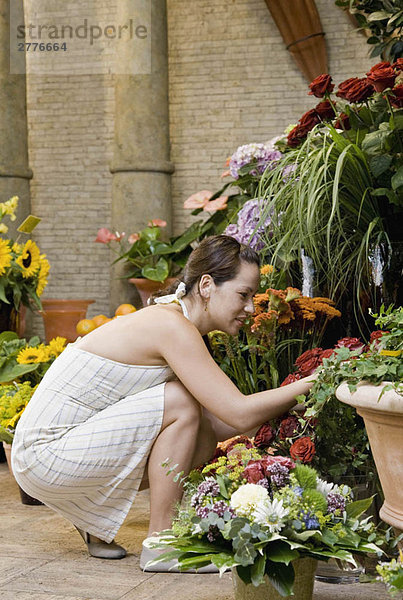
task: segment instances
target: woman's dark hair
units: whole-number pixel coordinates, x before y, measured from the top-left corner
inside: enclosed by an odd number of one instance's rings
[[[250,247],[239,243],[235,238],[225,235],[217,235],[204,238],[199,245],[190,255],[183,271],[176,281],[164,289],[152,295],[150,302],[152,304],[154,298],[167,294],[174,293],[180,281],[184,282],[186,286],[186,295],[190,294],[194,290],[203,274],[209,274],[213,279],[215,284],[218,286],[231,279],[235,278],[241,266],[241,261],[251,264],[255,264],[259,267],[260,263],[258,254]]]

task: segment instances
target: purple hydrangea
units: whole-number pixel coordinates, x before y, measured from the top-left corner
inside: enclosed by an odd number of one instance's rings
[[[239,179],[239,171],[242,167],[256,161],[256,168],[250,172],[254,175],[262,174],[268,166],[272,163],[274,167],[278,160],[282,159],[282,153],[274,149],[273,144],[269,142],[270,143],[253,143],[240,146],[231,157],[229,165],[231,176],[235,179]]]
[[[257,483],[257,485],[259,485],[269,490],[270,489],[270,485],[268,479],[266,478],[261,478]]]
[[[200,518],[206,518],[208,515],[211,509],[211,507],[209,506],[197,506],[196,509],[196,515]]]
[[[331,492],[327,495],[328,511],[333,513],[337,510],[340,510],[342,513],[345,509],[346,503],[345,497],[340,494],[336,492]]]
[[[254,199],[246,201],[238,214],[237,223],[228,225],[224,233],[235,238],[239,243],[248,245],[257,251],[262,249],[264,246],[262,239],[262,235],[270,226],[272,222],[271,216],[268,216],[263,224],[258,225],[263,211],[266,205],[266,201],[259,199]]]
[[[270,464],[269,470],[270,472],[271,482],[275,484],[279,488],[284,487],[289,481],[289,470],[286,466],[279,463]]]

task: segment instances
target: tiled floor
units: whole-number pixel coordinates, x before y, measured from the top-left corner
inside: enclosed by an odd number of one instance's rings
[[[81,538],[72,525],[45,506],[28,506],[21,503],[18,488],[5,463],[0,464],[0,600],[189,600],[233,600],[231,575],[226,573],[221,579],[218,575],[172,574],[162,574],[142,573],[138,564],[142,538],[146,537],[148,514],[148,492],[140,493],[116,539],[129,550],[126,559],[115,561],[100,560],[90,557]],[[314,600],[386,600],[390,598],[381,584],[335,585],[316,582]]]

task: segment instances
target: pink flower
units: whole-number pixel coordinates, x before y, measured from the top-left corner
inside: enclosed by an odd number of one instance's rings
[[[270,466],[276,463],[278,463],[284,466],[289,470],[295,468],[295,463],[289,458],[284,456],[278,455],[276,456],[265,456],[262,460],[264,463],[267,472],[270,472]]]
[[[140,235],[138,233],[134,233],[129,236],[128,240],[130,244],[134,244],[136,242],[140,239]]]
[[[344,347],[348,348],[351,351],[358,351],[363,352],[365,346],[362,341],[358,338],[349,337],[345,337],[341,339],[340,339],[335,346],[335,348],[339,348]]]
[[[195,193],[188,197],[183,206],[186,209],[191,209],[204,208],[205,205],[213,195],[213,192],[206,190],[202,190],[196,193]]]
[[[229,169],[225,171],[220,175],[220,178],[224,178],[230,176],[231,174],[230,170]]]
[[[215,199],[216,200],[209,201],[205,204],[203,210],[209,212],[226,209],[227,207],[228,196],[221,196]]]
[[[246,479],[248,483],[253,483],[255,484],[262,479],[265,478],[265,466],[263,461],[249,461],[242,474],[242,476]]]
[[[161,219],[157,218],[155,219],[153,219],[148,222],[148,226],[151,227],[155,226],[158,227],[165,227],[167,224],[167,222]]]
[[[95,241],[96,242],[107,244],[111,241],[115,241],[118,239],[116,235],[112,233],[109,229],[105,228],[100,228],[98,231]]]

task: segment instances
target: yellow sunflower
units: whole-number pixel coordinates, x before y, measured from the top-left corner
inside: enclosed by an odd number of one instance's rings
[[[48,282],[47,278],[50,269],[50,265],[47,259],[45,253],[40,256],[40,265],[37,284],[36,293],[39,297],[42,294]]]
[[[36,243],[29,239],[25,244],[23,248],[22,254],[17,258],[16,262],[21,268],[23,277],[28,278],[34,275],[38,270],[40,266],[40,251]]]
[[[57,357],[65,348],[67,340],[62,337],[58,336],[49,341],[47,348],[50,355],[51,356]]]
[[[21,350],[17,356],[17,362],[20,364],[34,364],[32,363],[46,362],[46,358],[44,361],[43,350],[43,345],[36,347],[26,347]]]
[[[7,240],[4,240],[0,239],[0,275],[3,275],[7,267],[9,267],[11,263],[12,257],[10,248]]]
[[[17,254],[21,254],[23,250],[23,245],[16,242],[14,242],[12,246],[12,250]]]

